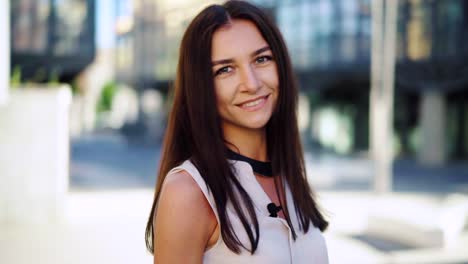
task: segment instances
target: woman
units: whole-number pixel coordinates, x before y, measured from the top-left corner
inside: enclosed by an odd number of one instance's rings
[[[324,231],[328,224],[318,209],[307,181],[296,118],[297,90],[285,44],[278,29],[260,9],[246,2],[238,1],[229,1],[222,5],[212,5],[200,12],[189,25],[182,40],[175,86],[175,94],[163,148],[154,201],[146,231],[147,248],[154,253],[154,263],[328,263],[326,244],[320,231]]]

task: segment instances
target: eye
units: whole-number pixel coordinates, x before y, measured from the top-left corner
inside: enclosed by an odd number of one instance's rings
[[[224,67],[223,67],[219,69],[215,72],[215,76],[222,74],[224,74],[228,73],[232,71],[232,67],[230,66],[226,66]]]
[[[272,56],[266,55],[264,56],[257,57],[255,61],[257,62],[255,63],[262,64],[272,60]]]

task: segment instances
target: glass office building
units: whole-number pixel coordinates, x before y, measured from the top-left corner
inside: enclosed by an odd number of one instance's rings
[[[346,110],[351,120],[352,151],[368,149],[368,118],[370,82],[371,18],[371,0],[254,0],[253,2],[265,9],[277,23],[285,38],[302,91],[309,96],[313,108],[331,104]],[[453,157],[468,157],[468,136],[462,124],[466,124],[466,97],[468,90],[467,70],[468,52],[468,2],[460,0],[432,1],[426,0],[400,0],[398,10],[395,94],[395,132],[402,146],[400,150],[404,155],[416,152],[411,142],[418,127],[420,96],[427,89],[439,89],[448,102],[450,131],[449,151]],[[119,0],[120,12],[117,19],[117,26],[120,30],[117,39],[117,76],[121,76],[123,81],[138,86],[152,87],[166,91],[175,74],[180,39],[191,18],[202,8],[210,3],[220,3],[224,1]]]
[[[369,112],[371,29],[371,0],[253,0],[276,21],[286,40],[302,93],[309,99],[311,111],[331,105],[348,118],[350,146],[345,153],[368,149],[368,126]],[[395,93],[395,133],[401,146],[400,153],[412,155],[417,151],[416,141],[419,124],[421,97],[427,90],[435,90],[443,97],[447,110],[447,147],[450,156],[456,158],[468,157],[467,97],[468,91],[467,69],[468,53],[468,2],[461,0],[432,1],[428,0],[400,0],[398,5]],[[69,80],[91,63],[95,55],[95,0],[17,0],[11,2],[12,68],[20,67],[24,79],[43,81],[58,71],[61,78]],[[115,68],[117,81],[129,84],[137,90],[156,89],[166,92],[175,75],[180,40],[186,27],[195,14],[210,3],[220,3],[224,1],[180,0],[116,0],[115,27],[110,29],[115,31]],[[316,139],[311,131],[313,142],[324,143]]]
[[[11,2],[11,27],[12,69],[20,68],[24,81],[47,81],[51,75],[57,75],[68,80],[71,79],[93,61],[95,53],[95,0],[63,0],[59,1],[49,0],[16,0]]]

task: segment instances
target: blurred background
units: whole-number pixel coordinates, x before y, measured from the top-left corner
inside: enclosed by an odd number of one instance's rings
[[[152,263],[151,255],[144,250],[144,230],[152,201],[160,150],[168,112],[170,89],[174,80],[180,40],[187,25],[198,12],[209,4],[224,1],[155,0],[0,0],[0,180],[0,263]],[[287,43],[300,88],[298,115],[309,179],[330,221],[330,230],[325,233],[329,249],[330,263],[468,263],[468,96],[468,1],[458,0],[255,0],[277,23]]]

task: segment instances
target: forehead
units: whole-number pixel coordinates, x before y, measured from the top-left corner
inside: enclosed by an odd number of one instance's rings
[[[247,20],[234,19],[228,24],[220,28],[213,34],[212,43],[212,59],[214,60],[232,58],[249,55],[253,52],[268,45],[268,44],[262,36],[255,24]]]

